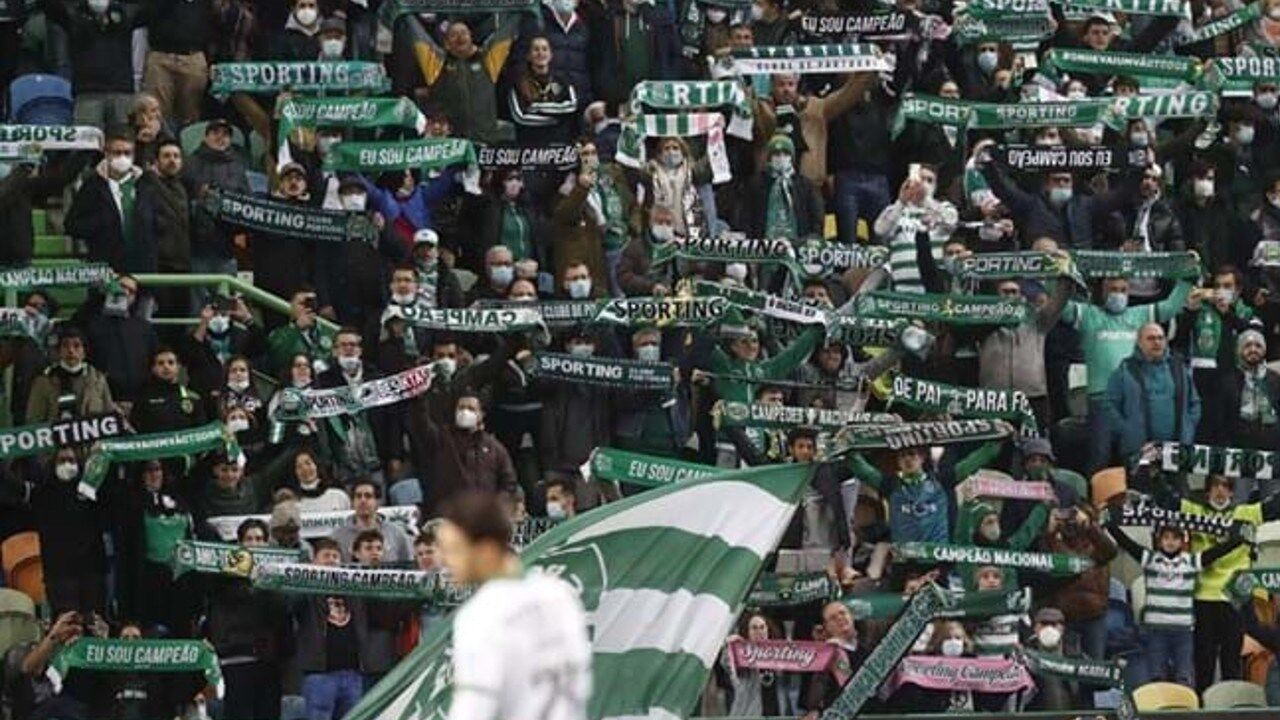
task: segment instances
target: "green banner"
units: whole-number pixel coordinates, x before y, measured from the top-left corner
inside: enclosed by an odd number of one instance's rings
[[[224,695],[224,685],[217,655],[212,647],[205,641],[186,640],[114,639],[82,637],[59,650],[50,662],[46,673],[53,685],[55,692],[60,692],[64,679],[73,670],[83,670],[118,673],[179,673],[202,672],[209,686],[215,688],[218,698]]]
[[[1123,669],[1117,663],[1097,661],[1082,657],[1070,658],[1059,655],[1053,655],[1028,649],[1021,649],[1019,653],[1024,663],[1033,674],[1051,676],[1093,685],[1109,687],[1120,687],[1123,682]]]
[[[199,427],[183,430],[162,432],[100,441],[92,445],[78,488],[79,494],[91,500],[96,500],[97,492],[103,481],[110,466],[115,463],[189,456],[212,451],[221,451],[230,457],[241,457],[241,452],[233,434],[220,422],[216,421]]]
[[[1178,45],[1185,47],[1223,35],[1245,27],[1258,20],[1262,17],[1262,10],[1263,2],[1252,2],[1226,16],[1211,21],[1197,28]]]
[[[1190,20],[1191,16],[1191,5],[1189,0],[1069,0],[1069,3],[1058,3],[1064,5],[1064,10],[1097,10],[1111,12],[1120,12],[1129,15],[1148,15],[1184,18]]]
[[[226,191],[209,190],[203,202],[208,209],[218,220],[250,230],[309,240],[329,242],[361,241],[370,242],[377,238],[378,230],[366,215],[328,209]]]
[[[697,232],[692,232],[684,242],[674,241],[654,246],[651,258],[652,265],[660,265],[678,258],[695,261],[759,263],[779,263],[791,268],[796,268],[794,247],[787,239],[751,239],[727,236],[711,237],[700,237]]]
[[[1044,59],[1042,69],[1069,73],[1103,75],[1123,75],[1141,78],[1152,77],[1180,80],[1190,83],[1198,82],[1202,73],[1202,65],[1197,59],[1168,55],[1106,51],[1078,48],[1054,48],[1049,50]]]
[[[286,148],[289,135],[297,127],[331,127],[354,128],[395,127],[412,129],[420,134],[426,130],[426,118],[413,102],[406,98],[315,98],[293,97],[282,103],[276,108],[279,119],[278,142],[280,148]],[[281,163],[286,160],[282,154]]]
[[[924,293],[902,293],[879,291],[859,294],[855,302],[856,314],[874,318],[889,319],[907,318],[953,325],[993,325],[1014,326],[1023,324],[1030,319],[1031,309],[1023,300],[1009,300],[992,296],[947,295]]]
[[[189,572],[247,578],[251,576],[255,569],[265,565],[297,563],[303,562],[308,558],[304,550],[273,547],[248,547],[234,544],[186,540],[180,540],[175,547],[172,561],[174,578],[179,577]]]
[[[1060,576],[1075,576],[1091,568],[1094,564],[1089,558],[1075,555],[1018,551],[1001,548],[915,542],[894,544],[893,551],[895,561],[947,564],[959,564],[1006,567],[1030,570]]]
[[[1050,279],[1066,276],[1079,278],[1070,255],[1061,256],[1050,253],[1031,251],[1016,252],[982,253],[969,256],[962,259],[957,263],[957,274],[962,279],[984,281],[1013,279],[1020,280],[1029,278]]]
[[[316,61],[306,62],[249,62],[217,63],[210,67],[210,94],[221,101],[232,93],[275,94],[286,91],[298,93],[364,91],[379,93],[390,91],[390,82],[382,63],[356,61]]]
[[[656,391],[669,392],[674,389],[675,367],[669,363],[649,362],[619,358],[580,356],[542,351],[535,353],[533,374],[541,381],[592,385],[639,391]]]
[[[904,96],[892,121],[890,130],[892,138],[896,139],[904,129],[908,121],[918,122],[926,124],[963,128],[968,125],[970,116],[979,103],[930,95],[908,93]],[[984,105],[995,105],[991,103],[980,103]]]
[[[1188,91],[1175,93],[1152,95],[1133,95],[1114,98],[1108,125],[1119,132],[1125,130],[1130,120],[1143,119],[1154,121],[1181,118],[1199,118],[1212,117],[1217,113],[1219,106],[1218,94],[1210,91]]]
[[[837,339],[849,345],[860,346],[885,347],[895,346],[900,340],[903,333],[910,325],[907,321],[900,319],[876,318],[835,313],[831,317],[831,324],[828,329],[828,340]]]
[[[957,16],[952,35],[960,46],[966,46],[990,42],[1010,43],[1016,45],[1038,43],[1053,35],[1057,25],[1049,15],[1028,15],[1001,17],[983,19],[968,15]]]
[[[698,479],[728,472],[727,469],[663,457],[598,446],[592,453],[587,463],[591,477],[599,481],[618,482],[645,488],[659,487],[687,480]]]
[[[1207,64],[1204,79],[1205,88],[1214,90],[1226,97],[1252,97],[1254,86],[1259,83],[1280,84],[1280,58],[1268,56],[1235,56],[1213,58]]]
[[[950,602],[947,608],[939,613],[938,617],[978,619],[1000,615],[1026,613],[1031,608],[1031,591],[1025,587],[1016,590],[1006,591],[988,591],[948,592]],[[893,618],[906,605],[906,598],[899,593],[875,592],[846,595],[841,600],[850,610],[856,620]]]
[[[884,265],[888,260],[889,251],[887,247],[876,245],[848,245],[813,238],[795,243],[797,265],[809,276],[827,276],[840,273],[850,269],[873,269]]]
[[[1068,101],[994,104],[990,103],[974,103],[968,117],[967,129],[977,130],[1034,129],[1048,126],[1069,127],[1089,127],[1107,122],[1110,115],[1111,101],[1106,99],[1084,99],[1086,100]]]

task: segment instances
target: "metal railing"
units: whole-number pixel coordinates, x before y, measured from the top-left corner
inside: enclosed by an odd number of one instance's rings
[[[292,314],[290,302],[266,291],[239,277],[231,275],[209,274],[157,274],[145,273],[132,276],[144,287],[177,287],[194,288],[199,287],[212,288],[222,293],[227,294],[234,291],[244,297],[247,301],[271,311],[288,316]],[[152,317],[151,322],[158,325],[195,324],[199,318],[176,317]],[[323,318],[317,318],[317,322],[320,327],[334,331],[338,330],[338,325]]]

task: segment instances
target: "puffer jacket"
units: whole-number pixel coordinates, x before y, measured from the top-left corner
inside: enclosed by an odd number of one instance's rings
[[[1117,548],[1112,539],[1095,523],[1091,523],[1086,527],[1068,526],[1046,536],[1043,541],[1044,551],[1049,552],[1084,556],[1093,560],[1094,566],[1076,576],[1069,578],[1054,588],[1046,605],[1059,608],[1069,622],[1093,620],[1105,616],[1108,604],[1110,571],[1108,565],[1117,556]],[[1064,532],[1067,527],[1076,528]]]
[[[203,143],[184,163],[183,176],[193,200],[190,221],[192,256],[204,258],[231,258],[230,238],[233,233],[227,226],[221,225],[199,201],[202,189],[206,187],[242,193],[250,193],[247,172],[247,167],[242,157],[233,149],[218,151]]]

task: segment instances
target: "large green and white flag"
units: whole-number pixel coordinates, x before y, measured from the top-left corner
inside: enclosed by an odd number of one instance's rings
[[[525,567],[555,574],[578,588],[587,614],[593,649],[593,693],[587,714],[592,718],[676,718],[690,715],[723,642],[737,617],[765,557],[777,545],[808,482],[810,469],[792,464],[731,473],[673,484],[622,500],[564,522],[535,540],[520,556]],[[451,699],[451,622],[437,623],[428,638],[363,698],[345,720],[444,720]]]

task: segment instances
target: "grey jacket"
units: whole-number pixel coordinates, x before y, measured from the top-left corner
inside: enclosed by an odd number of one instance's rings
[[[384,551],[382,560],[384,564],[408,563],[414,560],[412,541],[404,530],[397,523],[380,520],[378,530],[382,534]],[[352,546],[361,529],[356,526],[353,519],[346,524],[335,529],[329,537],[339,544],[344,561],[351,561]]]
[[[1016,327],[1000,327],[989,333],[979,345],[979,387],[1009,388],[1023,391],[1029,399],[1047,396],[1047,384],[1044,353],[1046,336],[1056,324],[1072,289],[1071,282],[1065,278],[1058,278],[1053,292],[1044,306],[1038,309],[1030,320]]]

